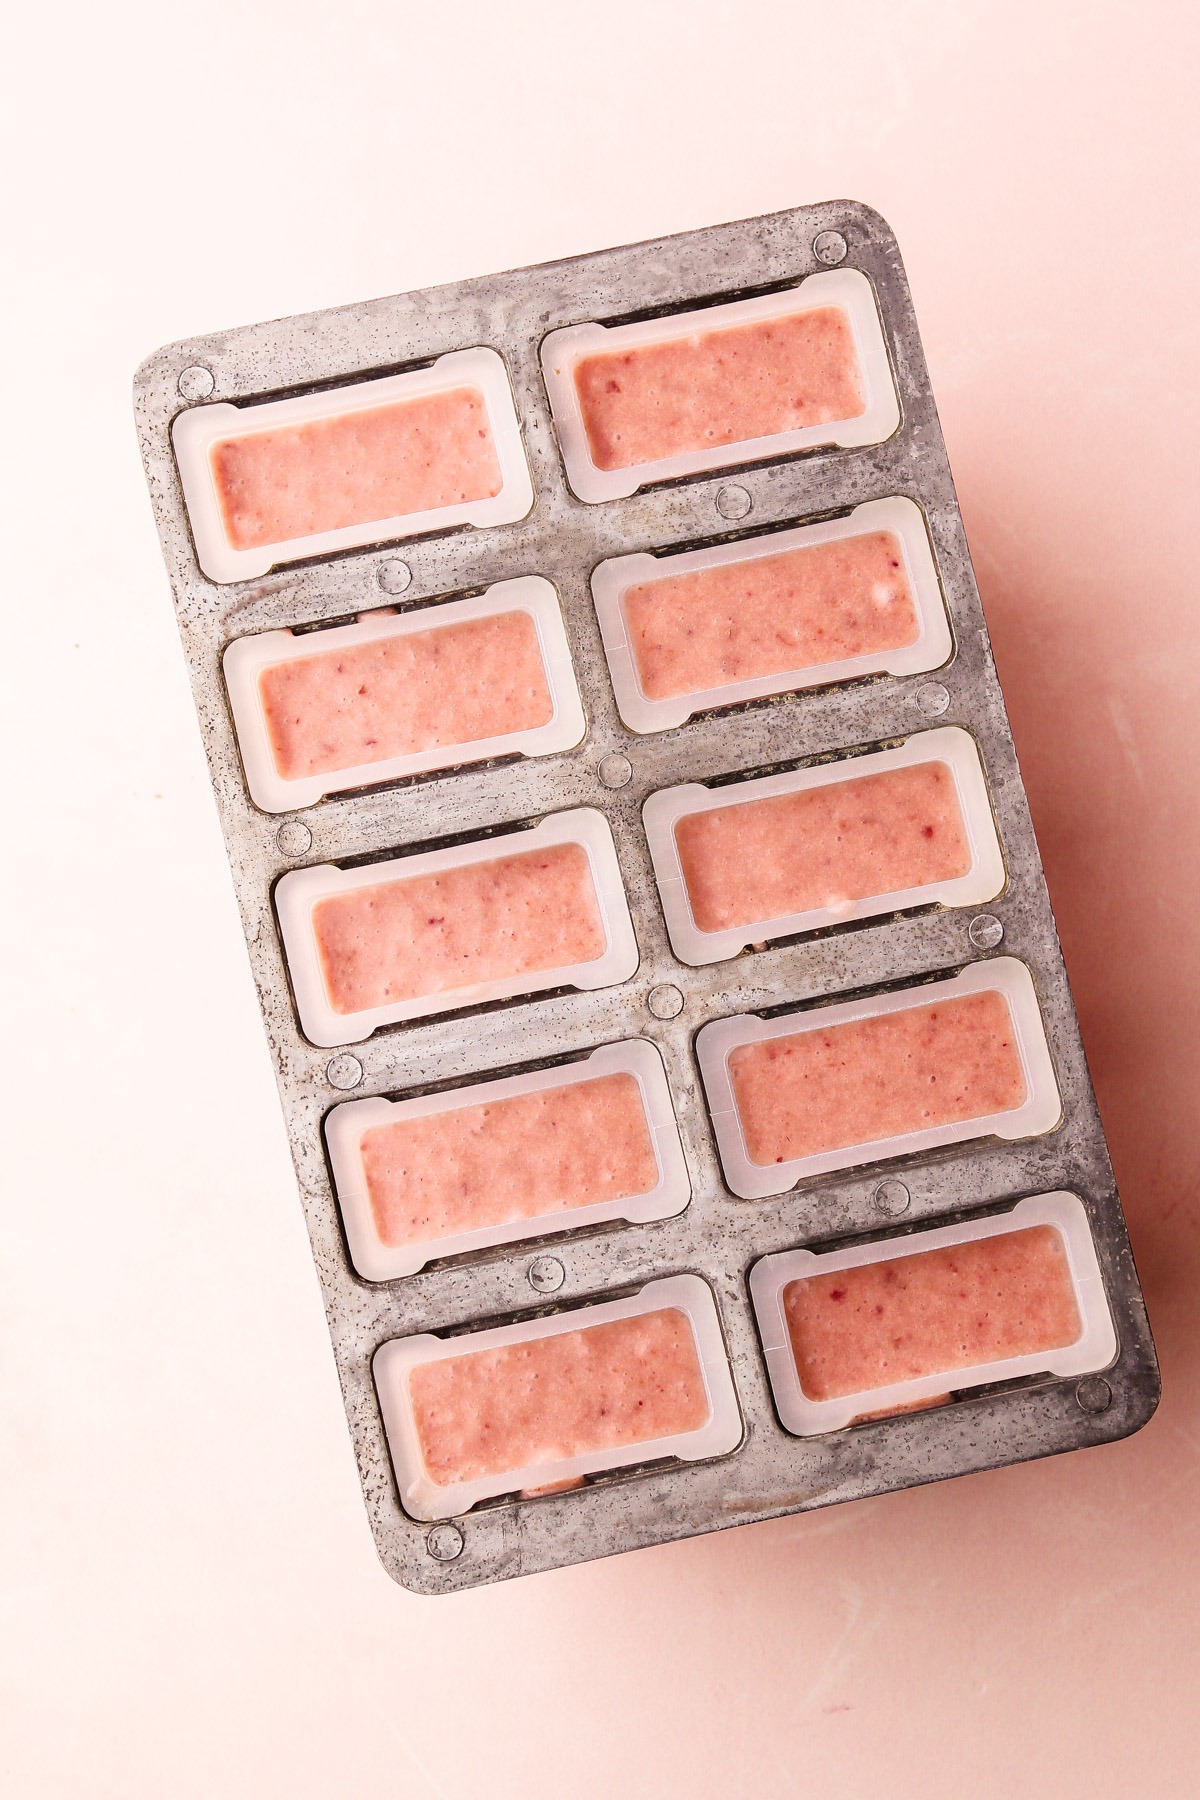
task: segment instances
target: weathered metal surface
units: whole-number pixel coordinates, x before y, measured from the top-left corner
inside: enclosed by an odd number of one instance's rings
[[[837,201],[538,267],[198,338],[159,350],[136,375],[137,426],[279,1087],[370,1519],[384,1566],[409,1588],[439,1592],[1122,1437],[1149,1418],[1159,1393],[1155,1357],[1094,1098],[899,252],[887,223],[862,205]],[[1087,1206],[1121,1346],[1100,1407],[1096,1383],[1048,1380],[804,1441],[785,1434],[775,1416],[747,1294],[747,1270],[760,1255],[794,1245],[902,1229],[1061,1187],[1075,1190]],[[450,1526],[420,1526],[400,1510],[370,1371],[371,1354],[389,1335],[457,1329],[609,1295],[661,1274],[698,1271],[715,1290],[746,1426],[742,1448],[717,1462],[624,1473],[570,1493],[483,1506]],[[1032,1142],[979,1144],[856,1170],[760,1203],[736,1200],[724,1189],[697,1074],[692,1040],[706,1020],[949,972],[994,952],[1022,957],[1035,975],[1065,1109],[1060,1130]],[[358,1279],[349,1263],[322,1144],[321,1119],[345,1095],[400,1094],[535,1065],[634,1034],[652,1038],[664,1055],[693,1186],[692,1204],[676,1219],[554,1236],[375,1286]],[[603,808],[612,826],[642,958],[637,977],[615,989],[521,1001],[382,1031],[343,1055],[313,1049],[299,1033],[271,903],[274,881],[297,864],[354,859],[475,833],[579,804]],[[654,788],[785,764],[903,737],[933,721],[967,727],[980,743],[1010,877],[1006,891],[974,928],[975,912],[936,911],[861,924],[694,970],[671,956],[639,812]],[[329,800],[280,822],[247,800],[219,666],[225,643],[247,632],[339,619],[381,604],[415,605],[532,572],[557,586],[589,723],[583,744],[564,756],[471,769]],[[217,587],[197,569],[170,443],[170,420],[186,403],[245,399],[397,368],[472,345],[492,345],[507,361],[533,475],[536,503],[523,523],[394,543],[278,570],[254,582]],[[838,235],[876,290],[903,413],[899,431],[876,448],[816,452],[651,489],[608,504],[581,505],[565,483],[537,358],[541,339],[556,326],[635,315],[792,283],[828,264]],[[924,509],[956,641],[953,659],[935,675],[877,679],[751,704],[651,737],[629,733],[617,714],[588,586],[591,568],[614,553],[690,547],[841,511],[867,499],[908,494]],[[549,1251],[563,1272],[551,1300],[533,1272]],[[667,986],[684,997],[675,1015],[654,992]]]

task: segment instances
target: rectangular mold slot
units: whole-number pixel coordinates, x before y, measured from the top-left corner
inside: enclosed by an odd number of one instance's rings
[[[722,961],[755,943],[929,904],[960,908],[994,899],[1005,886],[1005,869],[977,743],[959,726],[919,732],[898,747],[713,789],[693,783],[653,793],[644,804],[643,819],[672,946],[679,959],[694,966]]]
[[[250,797],[263,811],[277,813],[307,807],[332,794],[514,754],[534,757],[574,748],[584,736],[585,721],[556,590],[544,577],[526,576],[495,583],[482,594],[394,613],[380,609],[351,624],[313,631],[276,630],[236,639],[224,650],[223,669]]]
[[[569,484],[580,500],[593,503],[627,497],[644,485],[820,447],[857,447],[886,441],[900,423],[900,411],[872,283],[859,270],[814,273],[789,290],[610,327],[595,321],[553,330],[541,343],[541,365]]]
[[[1001,956],[974,964],[953,978],[772,1017],[742,1015],[711,1022],[697,1033],[696,1050],[725,1180],[736,1196],[751,1199],[784,1193],[802,1179],[979,1138],[1029,1139],[1052,1130],[1062,1118],[1062,1106],[1033,979],[1024,962]]]
[[[222,402],[193,406],[173,419],[171,438],[199,565],[210,581],[227,583],[259,578],[274,566],[456,526],[488,527],[523,519],[532,507],[533,491],[507,369],[495,350],[479,347],[447,353],[425,368],[280,399],[239,405]]]
[[[662,1057],[650,1040],[634,1039],[604,1046],[579,1061],[396,1101],[372,1098],[337,1105],[325,1120],[325,1135],[353,1266],[366,1280],[387,1281],[416,1273],[426,1262],[611,1221],[639,1223],[675,1216],[689,1204],[690,1184]]]
[[[601,812],[582,807],[551,815],[536,826],[446,848],[343,869],[329,863],[286,872],[275,887],[275,905],[301,1026],[311,1044],[330,1047],[361,1041],[381,1026],[565,986],[589,990],[617,984],[636,973],[639,956],[610,827]]]
[[[1116,1355],[1117,1341],[1085,1209],[1074,1193],[1058,1191],[1025,1199],[1005,1213],[827,1252],[798,1249],[762,1258],[750,1272],[750,1292],[781,1424],[800,1437],[839,1430],[866,1418],[912,1410],[988,1384],[1039,1374],[1070,1377],[1105,1369]]]
[[[845,517],[663,557],[642,553],[604,560],[592,572],[591,587],[618,708],[627,727],[644,735],[681,725],[695,714],[775,695],[878,675],[902,676],[940,669],[952,655],[953,642],[923,512],[902,495],[864,502]]]
[[[741,1419],[712,1290],[699,1276],[685,1273],[650,1282],[633,1296],[446,1339],[429,1334],[388,1340],[375,1352],[373,1370],[402,1506],[410,1516],[424,1522],[453,1517],[496,1495],[576,1484],[589,1475],[669,1457],[692,1461],[728,1454],[742,1441]]]

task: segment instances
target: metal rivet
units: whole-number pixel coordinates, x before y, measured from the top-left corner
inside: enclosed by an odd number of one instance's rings
[[[463,1532],[455,1524],[444,1522],[433,1526],[427,1534],[425,1542],[428,1554],[439,1562],[453,1562],[461,1554],[464,1546]]]
[[[928,683],[917,689],[913,699],[917,707],[926,717],[935,717],[945,713],[950,705],[950,694],[944,686],[938,683]]]
[[[376,573],[376,582],[380,589],[392,595],[403,593],[410,586],[412,579],[411,568],[401,559],[388,559],[377,566]]]
[[[721,487],[716,497],[716,509],[721,516],[728,520],[739,520],[748,515],[752,507],[752,499],[750,493],[740,485],[733,484]]]
[[[215,386],[215,378],[209,369],[201,365],[193,365],[184,369],[179,375],[177,381],[177,390],[182,398],[191,402],[206,399],[213,393]]]
[[[551,1256],[540,1256],[531,1263],[527,1271],[527,1281],[539,1293],[549,1293],[557,1291],[563,1285],[565,1278],[565,1270],[563,1264],[557,1259]]]
[[[597,768],[597,776],[602,785],[610,789],[619,789],[630,781],[632,774],[632,765],[627,757],[618,753],[612,753],[602,758]]]
[[[358,1058],[349,1053],[343,1053],[331,1059],[326,1068],[327,1079],[331,1086],[342,1091],[348,1091],[358,1086],[363,1078],[363,1067]]]
[[[684,998],[680,990],[672,984],[662,984],[652,989],[647,998],[648,1008],[655,1017],[664,1020],[672,1019],[679,1015],[684,1005]]]
[[[1004,929],[1000,920],[993,915],[981,914],[974,918],[969,925],[968,934],[971,943],[978,949],[993,949],[1003,940]]]
[[[831,267],[841,263],[847,254],[848,247],[845,239],[838,231],[828,230],[819,234],[813,242],[813,251],[817,259],[823,264]]]
[[[311,829],[300,820],[288,820],[281,824],[278,830],[276,839],[278,848],[283,855],[293,858],[306,854],[311,848],[313,839]]]
[[[910,1203],[910,1192],[902,1181],[895,1179],[880,1182],[874,1193],[874,1202],[877,1209],[889,1217],[898,1217],[908,1210]]]
[[[1076,1390],[1077,1405],[1085,1412],[1091,1414],[1101,1414],[1112,1405],[1113,1395],[1110,1385],[1102,1376],[1094,1375],[1085,1378],[1078,1383]]]

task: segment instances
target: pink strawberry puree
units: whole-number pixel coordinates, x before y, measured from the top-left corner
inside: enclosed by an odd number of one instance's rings
[[[698,930],[713,932],[917,888],[967,873],[972,860],[953,776],[946,763],[931,761],[792,793],[772,796],[684,816],[675,825],[675,837],[692,914]]]
[[[1076,1342],[1083,1328],[1061,1234],[1050,1225],[1040,1225],[965,1243],[809,1277],[791,1283],[784,1291],[785,1314],[802,1390],[810,1399],[821,1400],[868,1391],[916,1378],[1055,1349]]]
[[[588,858],[580,844],[567,843],[415,876],[402,876],[319,900],[313,907],[313,927],[330,1005],[339,1013],[350,1014],[413,998],[596,960],[606,952],[606,935]]]
[[[580,360],[573,374],[592,460],[600,470],[614,470],[860,416],[866,410],[860,368],[849,317],[840,307],[826,307],[775,319],[715,329],[622,350],[601,351]]]
[[[248,432],[216,442],[209,455],[227,542],[237,550],[267,546],[354,526],[494,496],[502,487],[502,477],[482,392],[464,387],[315,419],[303,424]]]
[[[365,642],[267,666],[258,681],[275,766],[283,780],[322,774],[412,755],[443,745],[456,746],[539,727],[552,719],[553,705],[534,623],[528,612],[514,611]]]
[[[709,1417],[709,1404],[692,1328],[684,1312],[672,1308],[415,1366],[408,1376],[418,1442],[431,1479],[444,1486],[699,1429]]]
[[[640,1087],[631,1075],[618,1073],[425,1116],[401,1118],[364,1132],[361,1152],[369,1201],[381,1241],[388,1246],[425,1242],[491,1226],[558,1213],[650,1192],[659,1177]]]
[[[734,1050],[728,1058],[732,1087],[750,1161],[766,1165],[1008,1111],[1022,1104],[1028,1094],[1007,1003],[1001,992],[987,990],[830,1026],[813,1025],[794,1034],[748,1044]]]
[[[875,532],[794,548],[781,553],[712,566],[630,587],[621,600],[629,644],[641,688],[647,699],[664,699],[833,664],[909,646],[919,637],[919,622],[898,539],[889,532]]]

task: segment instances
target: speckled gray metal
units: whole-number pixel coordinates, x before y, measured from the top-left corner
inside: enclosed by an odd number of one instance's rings
[[[538,267],[193,339],[156,352],[135,377],[138,431],[273,1058],[372,1527],[385,1568],[409,1588],[440,1592],[1122,1437],[1149,1418],[1159,1394],[1155,1356],[1083,1052],[899,252],[887,223],[857,203],[833,202]],[[1048,1380],[816,1438],[791,1438],[776,1421],[745,1282],[757,1257],[798,1244],[893,1231],[1056,1188],[1074,1189],[1087,1207],[1121,1346],[1100,1408],[1093,1384]],[[391,1335],[479,1326],[611,1295],[659,1275],[690,1270],[705,1275],[716,1293],[746,1426],[741,1449],[712,1463],[627,1472],[570,1493],[485,1506],[449,1526],[419,1526],[400,1510],[369,1367],[374,1349]],[[734,1200],[722,1184],[691,1046],[707,1019],[952,971],[991,953],[1022,957],[1037,983],[1065,1109],[1061,1129],[1035,1142],[968,1145],[817,1182],[763,1203]],[[694,1192],[679,1218],[558,1235],[376,1286],[359,1280],[349,1262],[322,1144],[321,1119],[345,1093],[393,1095],[565,1057],[631,1034],[654,1039],[666,1062]],[[620,988],[531,1000],[381,1031],[345,1056],[312,1049],[299,1033],[271,905],[273,882],[297,863],[358,859],[583,805],[602,807],[612,825],[642,956],[638,975]],[[583,745],[564,756],[489,766],[325,801],[281,825],[248,802],[220,672],[223,646],[243,633],[349,616],[403,594],[403,607],[532,572],[557,585],[589,721]],[[693,970],[670,953],[639,813],[651,790],[904,737],[933,719],[971,729],[981,745],[1011,879],[986,916],[939,910],[852,927]],[[396,368],[475,344],[495,347],[507,360],[537,495],[524,522],[415,540],[282,569],[254,582],[216,587],[196,566],[168,431],[186,401],[237,400]],[[567,489],[539,369],[537,348],[547,331],[791,283],[827,265],[834,254],[874,282],[904,417],[891,441],[869,449],[817,452],[654,488],[611,504],[581,505]],[[924,508],[957,644],[952,661],[934,677],[884,678],[757,703],[650,737],[629,733],[616,712],[588,583],[601,558],[728,539],[900,493]],[[543,1282],[548,1251],[564,1273],[551,1298]],[[678,1013],[660,1002],[664,987],[683,996]]]

